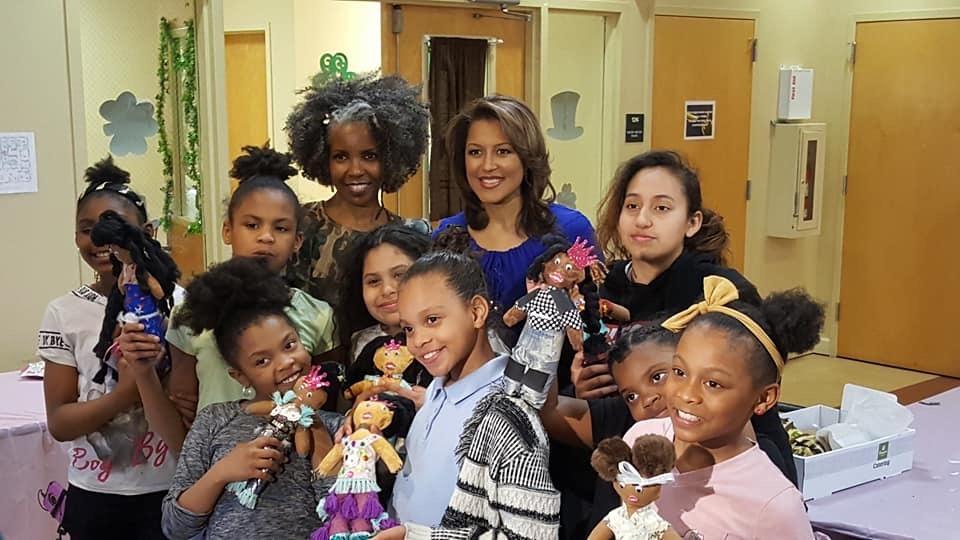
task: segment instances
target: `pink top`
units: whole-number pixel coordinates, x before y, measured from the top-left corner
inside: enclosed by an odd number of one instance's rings
[[[734,457],[711,467],[683,473],[674,470],[676,482],[663,485],[657,505],[660,515],[668,521],[681,536],[692,530],[700,534],[704,540],[750,540],[754,539],[813,540],[813,534],[800,493],[755,444],[749,449]],[[636,423],[623,437],[630,446],[637,437],[648,434],[662,435],[672,440],[674,436],[672,422],[668,418],[647,420]]]

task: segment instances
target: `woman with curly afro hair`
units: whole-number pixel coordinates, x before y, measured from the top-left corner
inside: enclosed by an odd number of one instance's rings
[[[290,138],[291,152],[304,176],[334,189],[334,195],[329,200],[305,204],[304,239],[299,254],[288,267],[287,274],[291,284],[336,307],[339,303],[338,273],[344,265],[348,245],[359,234],[402,219],[382,206],[380,194],[397,192],[419,166],[427,145],[429,110],[420,100],[419,89],[396,76],[378,78],[372,75],[362,75],[353,80],[334,80],[322,86],[309,87],[303,93],[303,99],[290,114],[285,128]],[[426,233],[430,229],[425,221],[408,223]]]

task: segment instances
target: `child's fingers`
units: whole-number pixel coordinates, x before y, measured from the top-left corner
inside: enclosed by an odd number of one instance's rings
[[[281,447],[281,442],[274,437],[270,436],[261,436],[251,441],[250,445],[257,449],[272,449],[276,451]]]
[[[584,392],[578,396],[582,399],[589,400],[599,399],[608,396],[615,395],[618,390],[617,386],[611,384],[610,386],[606,386],[596,389]]]
[[[610,372],[609,367],[606,363],[601,363],[599,364],[594,364],[584,367],[581,372],[581,379],[590,379],[604,375],[609,375]]]
[[[132,322],[127,322],[122,325],[121,329],[121,333],[143,333],[145,329],[144,325],[140,323]]]
[[[615,386],[614,380],[612,376],[608,374],[602,374],[582,381],[581,388],[586,391],[593,390],[606,386]]]

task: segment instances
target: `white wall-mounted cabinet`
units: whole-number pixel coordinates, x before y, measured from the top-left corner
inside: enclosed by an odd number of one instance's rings
[[[773,237],[790,238],[818,235],[821,227],[822,199],[826,142],[826,123],[773,123],[772,133],[768,199],[768,235]]]

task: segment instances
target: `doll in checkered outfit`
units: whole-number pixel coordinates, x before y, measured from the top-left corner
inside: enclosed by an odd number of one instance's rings
[[[508,395],[518,395],[534,407],[540,409],[556,376],[564,338],[569,339],[574,351],[582,351],[584,344],[584,330],[588,339],[603,339],[603,331],[599,316],[599,296],[589,268],[598,261],[591,245],[578,237],[573,244],[558,236],[549,235],[543,239],[547,249],[532,263],[526,278],[538,283],[537,287],[516,302],[514,306],[504,314],[503,320],[508,327],[527,319],[507,366],[504,379],[505,391]]]

